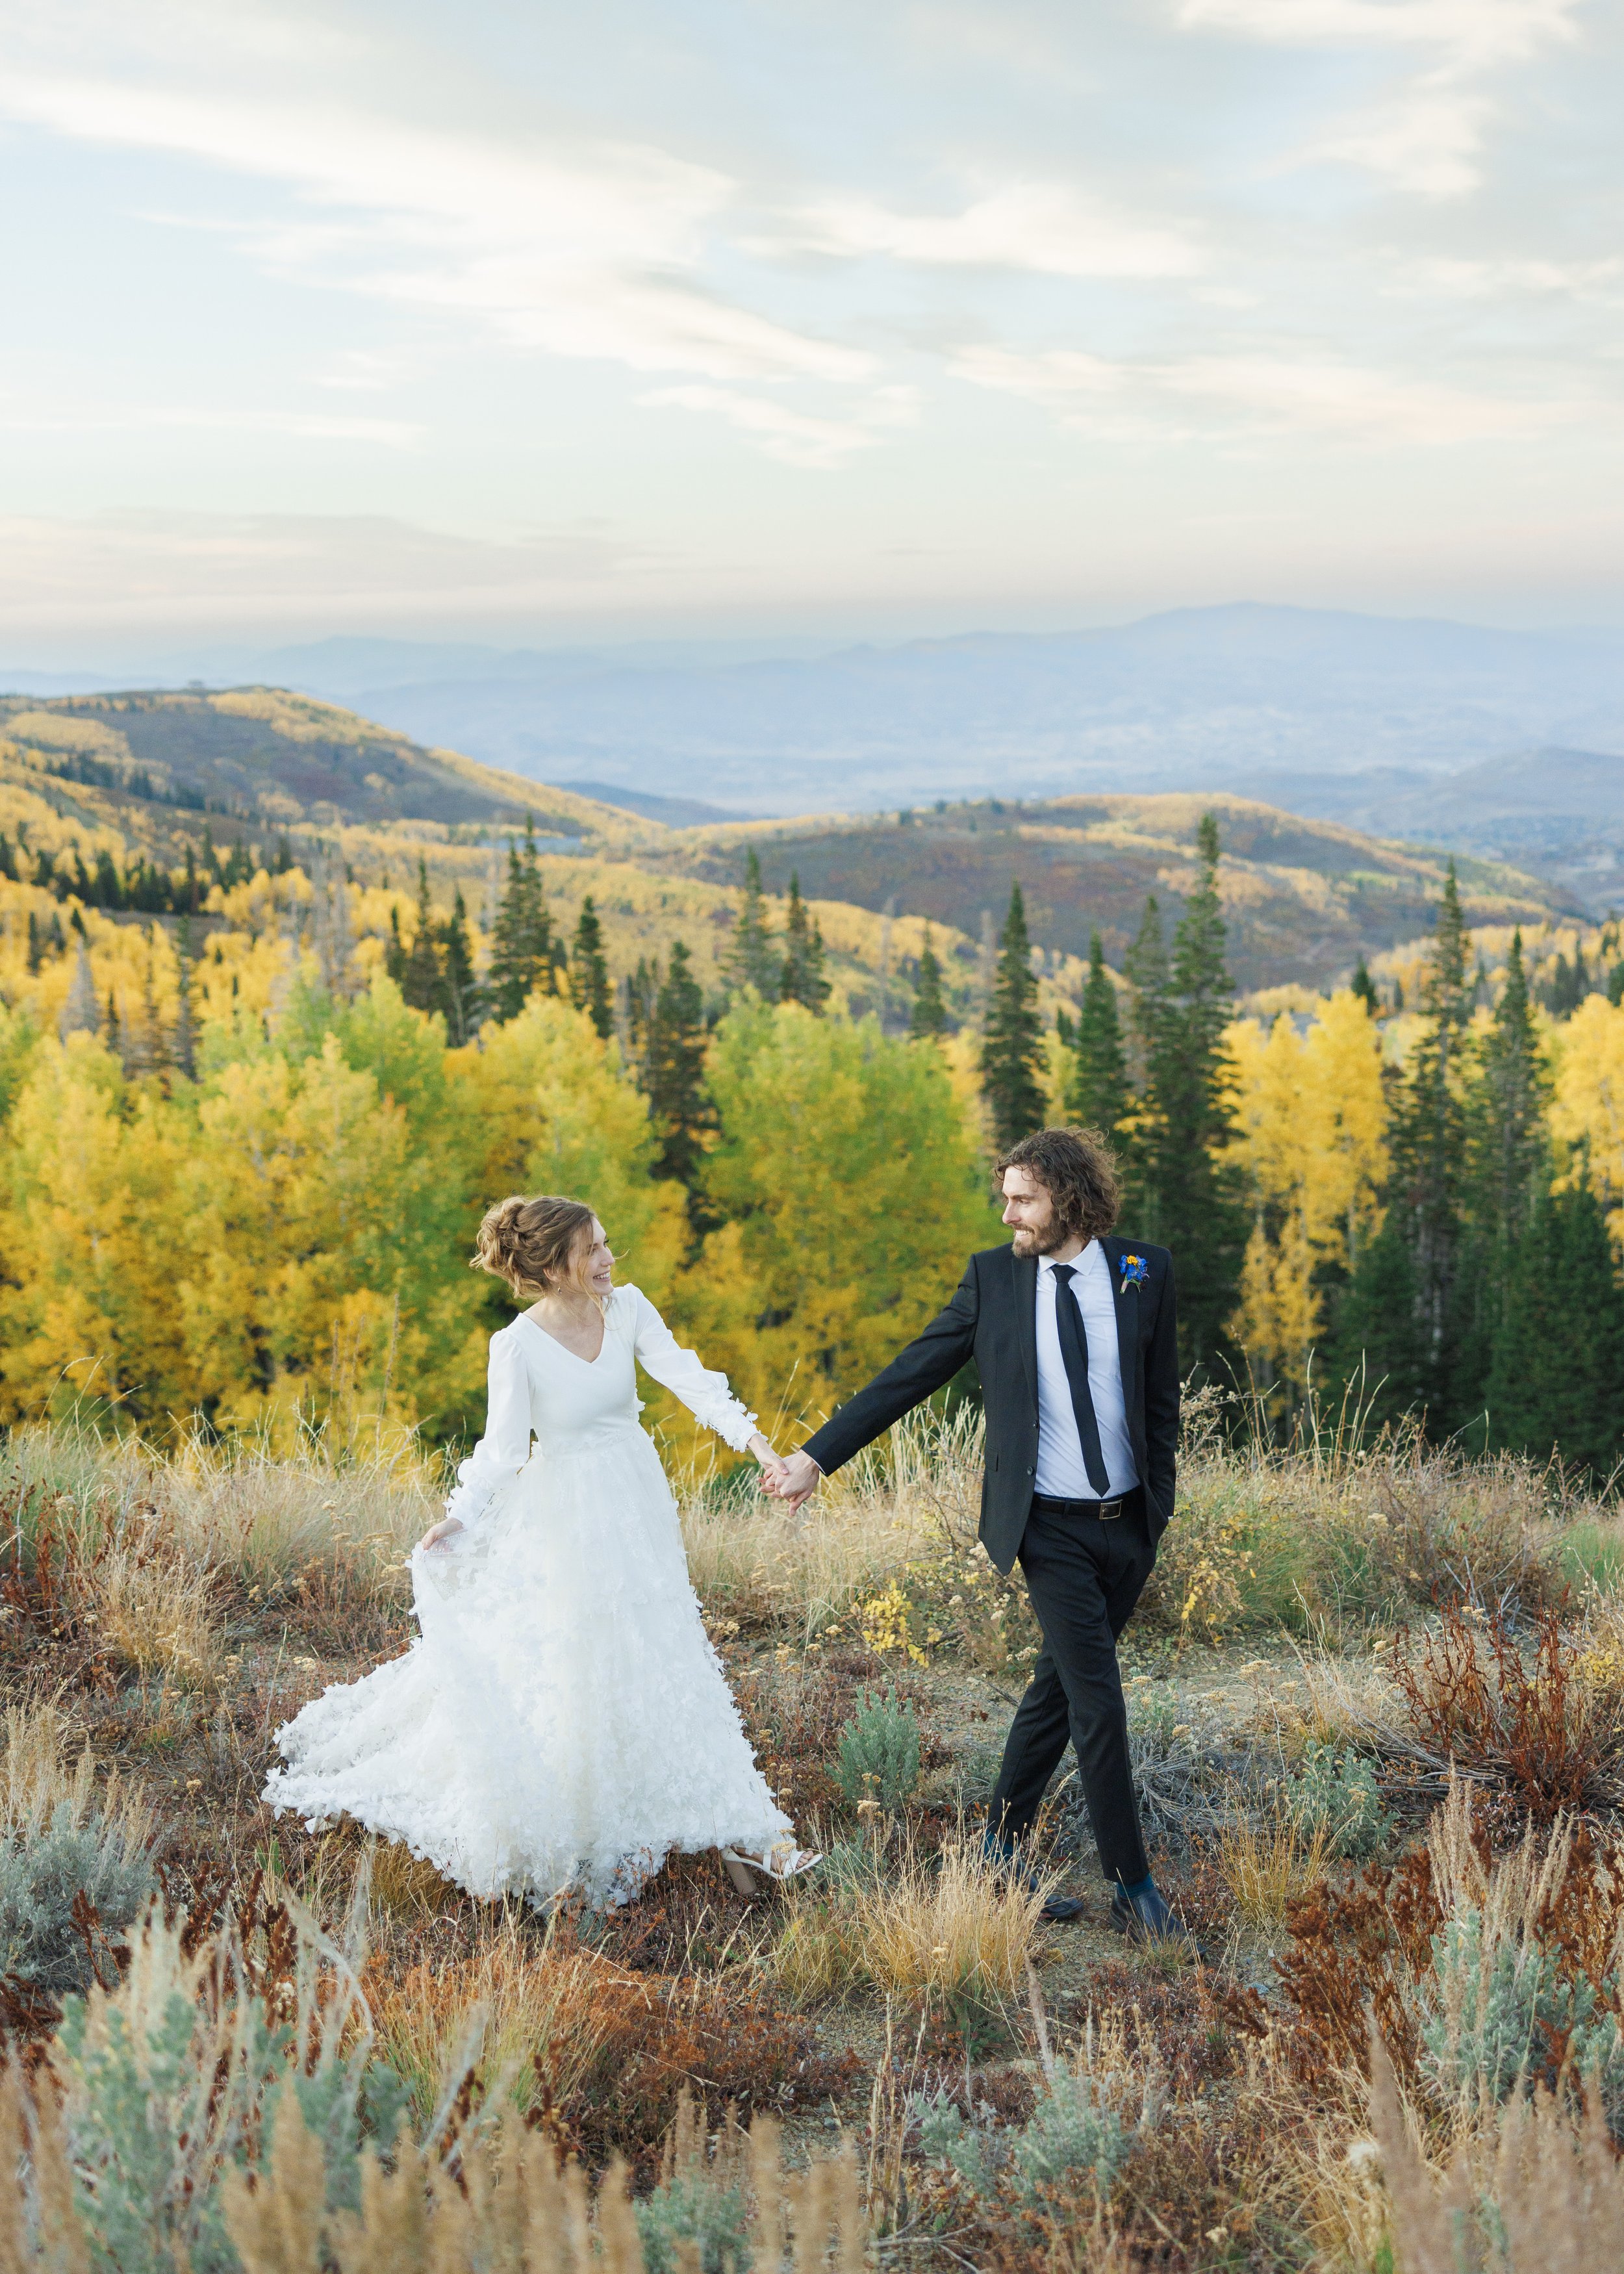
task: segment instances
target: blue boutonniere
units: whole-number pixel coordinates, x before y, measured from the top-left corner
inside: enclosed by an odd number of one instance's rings
[[[1144,1258],[1137,1254],[1126,1254],[1121,1257],[1119,1268],[1121,1275],[1120,1291],[1125,1293],[1131,1285],[1136,1285],[1145,1281],[1147,1276],[1147,1263]]]

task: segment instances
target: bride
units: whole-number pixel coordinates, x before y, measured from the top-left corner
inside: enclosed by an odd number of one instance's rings
[[[731,1446],[776,1474],[782,1464],[720,1374],[705,1370],[635,1286],[613,1284],[612,1252],[593,1210],[575,1200],[507,1198],[483,1218],[472,1264],[503,1278],[530,1306],[491,1338],[486,1433],[461,1468],[443,1519],[426,1531],[410,1559],[418,1639],[357,1683],[330,1686],[276,1734],[287,1766],[270,1773],[263,1797],[318,1826],[342,1813],[395,1840],[479,1897],[513,1890],[542,1903],[573,1888],[596,1905],[629,1902],[672,1852],[720,1849],[734,1886],[749,1893],[754,1871],[782,1879],[810,1865],[756,1764],[688,1577],[676,1508],[654,1445],[638,1423],[637,1361]]]

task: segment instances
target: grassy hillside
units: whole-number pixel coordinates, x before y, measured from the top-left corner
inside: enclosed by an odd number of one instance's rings
[[[1194,874],[1191,853],[1200,813],[1216,812],[1224,850],[1222,880],[1232,971],[1243,992],[1293,982],[1320,988],[1348,974],[1361,951],[1369,958],[1428,931],[1444,873],[1444,856],[1228,795],[1079,796],[1020,803],[991,801],[894,817],[801,820],[684,830],[667,850],[641,856],[688,874],[719,879],[735,873],[743,846],[756,845],[768,885],[782,891],[793,869],[808,893],[878,909],[887,902],[978,937],[984,910],[1000,918],[1014,879],[1022,883],[1034,940],[1058,956],[1086,956],[1090,930],[1100,929],[1109,961],[1119,967],[1151,892],[1174,920]],[[1538,925],[1571,905],[1560,890],[1488,860],[1465,858],[1457,864],[1470,923]]]
[[[769,891],[781,894],[796,871],[829,942],[838,1001],[905,1016],[926,920],[933,924],[958,1015],[974,1013],[987,922],[998,922],[1019,877],[1050,994],[1074,995],[1093,928],[1118,968],[1150,892],[1175,921],[1188,887],[1195,822],[1209,806],[1220,817],[1231,968],[1243,993],[1293,983],[1318,989],[1429,930],[1444,856],[1229,795],[1081,796],[1019,804],[988,801],[883,819],[817,816],[791,823],[703,824],[683,829],[413,742],[345,710],[263,687],[224,693],[130,694],[41,701],[0,697],[0,831],[29,850],[182,865],[189,845],[244,843],[269,862],[282,847],[303,867],[342,861],[356,885],[409,896],[420,855],[441,905],[460,886],[477,925],[493,913],[506,840],[529,813],[547,847],[546,886],[566,930],[589,892],[602,915],[615,976],[684,937],[704,984],[717,980],[746,847],[757,848]],[[1560,890],[1485,859],[1459,862],[1470,922],[1536,928],[1572,912]]]
[[[1279,1452],[1188,1442],[1177,1515],[1124,1645],[1128,1713],[1144,1821],[1159,1881],[1201,1939],[1205,1962],[1114,1937],[1076,1778],[1058,1780],[1034,1843],[1039,1894],[989,1868],[979,1837],[1005,1725],[1038,1642],[1023,1593],[973,1549],[981,1453],[972,1416],[847,1465],[796,1522],[770,1504],[677,1478],[689,1567],[754,1751],[823,1869],[745,1903],[710,1853],[672,1856],[636,1902],[599,1914],[480,1903],[396,1842],[272,1814],[259,1798],[280,1725],[332,1682],[351,1683],[411,1640],[404,1552],[436,1511],[442,1480],[402,1444],[307,1439],[289,1461],[200,1440],[175,1452],[26,1430],[1,1443],[0,1787],[8,2106],[45,2152],[0,2158],[0,2234],[14,2268],[476,2270],[695,2267],[681,2234],[744,2238],[709,2266],[1037,2274],[1370,2274],[1377,2268],[1616,2269],[1622,2173],[1603,2128],[1624,2074],[1615,1940],[1624,1923],[1624,1632],[1617,1505],[1557,1502],[1538,1470],[1392,1446]],[[1530,2251],[1455,2256],[1456,2234],[1537,2233]],[[1364,2084],[1373,2013],[1404,2096]],[[1472,2175],[1440,2208],[1423,2157]],[[1080,1898],[1071,1924],[1036,1916],[1049,1886]],[[1489,2056],[1472,1999],[1496,1984]],[[649,2252],[639,2251],[620,2193],[629,2177]],[[99,1972],[86,2029],[63,2013]],[[381,2175],[361,2121],[395,2145]],[[735,2122],[752,2130],[745,2202]],[[798,2248],[778,2249],[787,2196]],[[824,2249],[831,2205],[848,2240]],[[1575,2248],[1546,2248],[1556,2217]]]
[[[177,870],[207,845],[246,847],[248,862],[289,860],[312,876],[346,868],[353,890],[348,918],[362,945],[387,937],[392,906],[408,925],[417,859],[425,859],[435,902],[442,908],[461,888],[476,927],[489,926],[500,892],[507,844],[529,816],[543,841],[545,885],[557,922],[568,934],[587,894],[593,895],[616,977],[685,938],[702,984],[714,990],[733,919],[737,857],[702,877],[661,858],[674,835],[660,824],[561,788],[533,783],[441,750],[429,750],[342,709],[274,689],[132,695],[39,700],[0,697],[0,826],[26,881],[41,853],[93,870],[103,851],[124,870],[137,859]],[[866,907],[840,904],[818,908],[837,1004],[860,1014],[882,1002],[900,1013],[923,937],[921,919],[891,924]],[[289,921],[241,884],[201,930],[217,923],[276,931]],[[947,961],[949,991],[968,1010],[978,966],[974,943],[939,929],[936,945]],[[43,890],[33,894],[37,921],[49,922],[52,904]],[[117,920],[147,924],[146,910]]]
[[[0,697],[0,727],[6,771],[34,778],[30,786],[59,812],[94,828],[116,814],[126,836],[135,822],[139,841],[162,846],[189,826],[186,816],[207,812],[259,833],[279,827],[331,830],[357,825],[381,830],[415,822],[467,835],[521,823],[528,809],[543,832],[619,843],[636,837],[641,825],[623,812],[562,790],[547,790],[445,750],[429,750],[344,710],[276,689],[252,689],[226,692],[136,693],[38,700]]]

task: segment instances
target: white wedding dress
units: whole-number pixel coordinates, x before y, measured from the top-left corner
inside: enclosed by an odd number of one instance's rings
[[[729,1846],[760,1854],[791,1829],[756,1766],[689,1579],[676,1508],[655,1447],[637,1420],[636,1361],[736,1449],[744,1450],[756,1420],[672,1334],[640,1290],[621,1285],[608,1298],[601,1352],[588,1363],[523,1315],[491,1337],[486,1434],[462,1466],[447,1509],[466,1529],[410,1559],[418,1637],[406,1653],[354,1683],[331,1686],[277,1733],[286,1766],[270,1773],[263,1797],[318,1826],[343,1814],[410,1849],[477,1896],[518,1892],[539,1902],[576,1888],[595,1904],[628,1901],[672,1851]]]

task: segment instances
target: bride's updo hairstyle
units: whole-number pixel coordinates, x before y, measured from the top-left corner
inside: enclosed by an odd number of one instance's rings
[[[530,1197],[515,1195],[504,1199],[488,1209],[479,1227],[470,1267],[505,1279],[515,1296],[530,1302],[571,1282],[580,1292],[590,1293],[583,1270],[590,1247],[594,1210],[578,1200],[550,1195]]]

